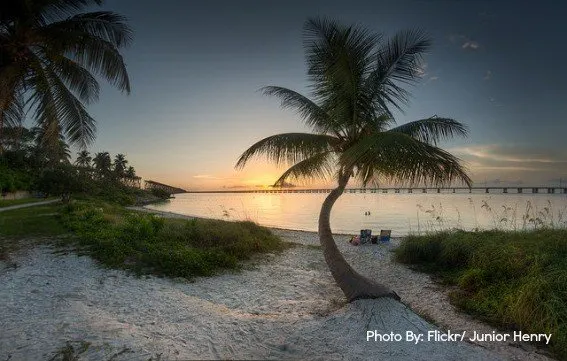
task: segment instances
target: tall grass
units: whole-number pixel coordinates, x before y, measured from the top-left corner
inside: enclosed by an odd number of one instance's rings
[[[479,223],[479,216],[492,225],[482,227],[488,229],[512,230],[514,231],[525,230],[567,228],[567,205],[560,208],[555,207],[549,199],[543,207],[535,205],[529,200],[523,205],[516,203],[512,205],[502,205],[496,208],[490,204],[490,199],[481,200],[480,208],[478,210],[472,198],[468,198],[474,219],[474,226],[466,228],[463,224],[460,210],[455,207],[456,219],[448,215],[441,203],[435,204],[431,204],[429,208],[417,203],[417,218],[418,222],[417,229],[417,234],[424,234],[452,229],[480,230]],[[426,217],[420,217],[421,214]]]
[[[108,205],[76,202],[65,210],[62,219],[65,225],[79,236],[80,243],[88,248],[93,257],[109,267],[129,269],[141,274],[150,273],[174,277],[192,278],[198,276],[210,276],[222,269],[234,269],[240,267],[240,261],[249,259],[253,254],[280,251],[289,246],[284,243],[268,229],[251,222],[229,222],[220,220],[204,219],[183,220],[179,219],[165,219],[153,215],[126,211],[121,208]]]
[[[442,281],[458,287],[451,294],[451,301],[460,308],[493,324],[506,328],[518,329],[528,333],[552,333],[551,348],[561,359],[567,359],[567,229],[553,229],[549,227],[543,229],[516,231],[508,231],[496,230],[469,232],[458,230],[408,236],[395,251],[396,260],[403,263],[415,265],[421,270],[441,277]]]

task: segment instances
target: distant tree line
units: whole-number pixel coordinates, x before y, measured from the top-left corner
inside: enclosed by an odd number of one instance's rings
[[[127,188],[140,188],[140,178],[136,174],[135,168],[130,165],[124,154],[116,154],[113,160],[109,152],[99,152],[93,156],[86,150],[79,151],[75,161],[71,163],[71,152],[68,144],[62,136],[57,143],[45,142],[41,128],[29,128],[19,127],[5,127],[2,136],[3,152],[0,156],[0,190],[2,194],[21,190],[50,195],[62,196],[67,201],[71,193],[80,193],[108,198],[123,198],[129,193]]]

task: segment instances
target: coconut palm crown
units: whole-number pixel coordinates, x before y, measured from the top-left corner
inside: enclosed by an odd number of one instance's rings
[[[280,186],[288,182],[324,178],[337,180],[338,186],[325,198],[319,218],[319,235],[325,257],[332,274],[349,301],[361,298],[399,297],[389,288],[359,274],[345,261],[333,240],[330,225],[330,214],[332,206],[344,190],[352,176],[364,186],[385,180],[416,184],[431,184],[440,185],[460,181],[470,186],[471,181],[459,159],[437,146],[439,141],[467,134],[467,127],[452,119],[434,116],[395,126],[392,109],[400,109],[408,103],[409,92],[402,87],[416,83],[419,79],[422,56],[430,47],[430,40],[419,30],[402,31],[387,40],[359,26],[344,26],[334,21],[323,19],[309,19],[304,25],[304,44],[310,84],[311,99],[290,89],[270,85],[262,89],[264,94],[279,97],[282,107],[295,109],[313,133],[288,133],[271,136],[261,140],[246,150],[237,161],[236,168],[241,169],[254,157],[263,155],[278,166],[285,165],[289,167],[273,185]]]
[[[113,12],[101,11],[76,14],[81,10],[102,4],[103,0],[14,0],[2,2],[0,6],[0,140],[3,126],[15,126],[21,124],[26,109],[33,109],[33,116],[44,134],[47,141],[56,142],[62,133],[72,144],[84,147],[95,139],[95,120],[87,113],[85,105],[97,100],[99,93],[99,84],[95,76],[100,76],[123,92],[130,92],[130,84],[125,64],[119,50],[131,42],[132,32],[123,16]]]

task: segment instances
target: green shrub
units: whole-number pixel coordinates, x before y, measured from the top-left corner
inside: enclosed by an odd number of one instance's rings
[[[122,209],[100,202],[75,202],[65,208],[61,218],[66,226],[78,235],[81,243],[90,249],[94,258],[111,267],[130,269],[139,273],[151,273],[173,277],[184,277],[209,276],[221,269],[239,268],[239,262],[257,253],[282,251],[286,246],[281,240],[267,229],[250,222],[232,222],[197,219],[188,220],[174,219],[164,219],[153,215],[134,212],[126,212]]]
[[[458,231],[407,237],[396,250],[395,257],[397,261],[415,265],[421,269],[441,277],[442,281],[458,286],[458,290],[451,292],[451,301],[464,310],[496,325],[520,330],[530,333],[552,333],[551,348],[562,360],[567,357],[567,229],[544,229],[542,230],[514,232],[497,230],[477,232]]]

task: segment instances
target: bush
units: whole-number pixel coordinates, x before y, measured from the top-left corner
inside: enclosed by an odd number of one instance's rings
[[[466,232],[462,231],[446,232],[423,236],[412,236],[403,241],[395,255],[396,261],[417,265],[422,269],[441,277],[443,281],[458,286],[458,290],[451,294],[451,301],[464,310],[494,324],[505,327],[517,328],[529,333],[553,333],[551,348],[560,358],[567,358],[567,275],[567,229],[546,229],[544,230],[515,232],[505,231]]]
[[[184,277],[209,276],[222,269],[239,268],[239,262],[257,253],[282,251],[286,246],[281,240],[267,229],[250,222],[232,222],[196,219],[191,220],[165,219],[153,215],[131,212],[100,202],[75,202],[65,208],[61,218],[66,226],[78,235],[81,243],[88,248],[95,259],[110,267],[129,269],[141,274],[150,273],[174,277]]]

